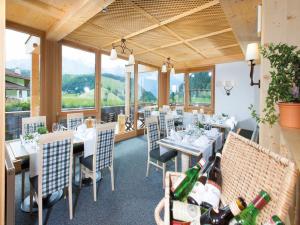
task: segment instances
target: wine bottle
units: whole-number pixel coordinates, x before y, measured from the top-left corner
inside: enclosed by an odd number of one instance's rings
[[[203,195],[202,201],[200,205],[203,210],[205,211],[210,208],[218,208],[219,206],[220,199],[221,195],[222,177],[220,166],[221,160],[221,153],[216,153],[216,157],[208,173],[207,181],[205,185],[205,192]]]
[[[175,221],[190,222],[193,224],[199,224],[201,214],[200,207],[195,205],[190,205],[192,204],[185,203],[178,201],[171,201],[170,208],[171,206],[171,220]]]
[[[187,200],[189,204],[200,205],[202,201],[202,198],[204,194],[205,190],[205,185],[207,178],[207,173],[204,173],[204,174],[200,176],[198,180],[195,184],[188,196]]]
[[[270,197],[267,192],[266,192],[262,190],[252,202],[253,203],[250,203],[246,209],[242,211],[239,215],[235,216],[230,222],[229,224],[232,225],[256,225],[256,220],[257,216],[262,208],[270,201]]]
[[[200,170],[202,169],[205,163],[205,159],[201,159],[195,166],[187,170],[184,176],[178,178],[174,185],[172,185],[171,192],[172,190],[173,199],[175,200],[179,200],[181,201],[186,198],[189,192],[190,192],[194,185],[197,180]]]
[[[228,225],[231,219],[241,213],[247,206],[244,199],[240,197],[238,199],[226,206],[220,209],[216,208],[211,208],[205,213],[201,215],[200,220],[200,224],[203,225]]]
[[[284,224],[280,218],[276,215],[275,215],[271,217],[269,221],[265,222],[264,225],[284,225]]]

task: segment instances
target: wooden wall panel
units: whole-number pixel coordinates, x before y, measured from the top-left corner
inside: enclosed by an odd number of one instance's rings
[[[0,87],[2,91],[0,93],[0,224],[4,224],[4,219],[5,199],[5,178],[4,174],[5,164],[4,162],[5,158],[4,144],[5,134],[5,79],[5,42],[4,37],[5,39],[5,0],[0,0],[0,55]]]
[[[262,26],[262,39],[261,44],[264,45],[272,42],[277,43],[281,42],[295,45],[300,46],[300,29],[299,31],[300,23],[300,0],[263,0],[263,4],[262,13],[263,17]],[[261,125],[260,134],[260,143],[264,146],[273,150],[278,151],[280,147],[279,142],[279,125],[276,124],[272,127],[265,125]],[[260,101],[260,111],[265,107],[265,100],[270,80],[270,66],[268,61],[262,58],[261,63],[261,78]]]

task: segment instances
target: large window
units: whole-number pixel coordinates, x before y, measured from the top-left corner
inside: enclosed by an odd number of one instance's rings
[[[157,68],[155,68],[139,64],[138,67],[138,94],[139,108],[142,108],[146,106],[157,106],[158,102],[158,72]]]
[[[170,75],[170,88],[169,103],[171,103],[173,105],[183,105],[184,103],[184,84],[185,86],[184,79],[184,73],[178,73],[180,74],[176,74]]]
[[[5,137],[7,140],[12,139],[19,138],[21,131],[21,124],[22,118],[32,115],[39,115],[40,106],[39,79],[40,57],[39,52],[40,42],[40,38],[29,34],[9,29],[5,29],[6,41],[6,49],[5,88],[5,94],[6,126]]]
[[[62,48],[62,110],[87,109],[95,109],[95,53],[82,50],[63,45]]]
[[[210,105],[212,102],[212,79],[213,71],[202,71],[200,72],[195,72],[189,73],[189,99],[190,105],[196,106],[203,105]]]

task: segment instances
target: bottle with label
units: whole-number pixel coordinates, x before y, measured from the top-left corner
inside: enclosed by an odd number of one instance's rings
[[[185,203],[178,201],[171,201],[170,208],[171,206],[171,221],[173,221],[173,225],[176,222],[190,222],[191,225],[200,225],[200,218],[201,214],[200,207],[195,205],[190,205],[192,204]]]
[[[197,163],[197,165],[191,168],[186,171],[185,175],[180,176],[177,180],[172,186],[171,190],[173,197],[174,200],[179,200],[181,201],[185,199],[193,187],[199,175],[200,170],[202,169],[205,163],[205,161],[206,160],[202,159]]]
[[[224,207],[220,209],[216,208],[212,208],[210,209],[205,213],[201,215],[200,222],[201,225],[228,225],[231,219],[241,213],[247,206],[244,199],[240,197],[227,206]]]
[[[257,216],[264,206],[270,201],[270,197],[267,192],[266,192],[262,190],[254,200],[250,203],[246,209],[242,211],[239,215],[235,216],[230,222],[229,224],[232,225],[256,225],[256,220]]]
[[[262,225],[284,225],[284,224],[280,218],[276,215],[275,215],[271,217],[269,221],[266,222]]]
[[[221,195],[222,177],[220,166],[221,160],[221,153],[216,153],[216,157],[208,173],[207,181],[205,185],[205,192],[203,195],[202,201],[200,205],[203,209],[216,208],[220,207],[219,206],[220,199]]]
[[[207,173],[205,173],[199,177],[198,182],[197,180],[193,188],[189,194],[187,199],[188,203],[196,205],[200,206],[199,205],[201,204],[203,196],[204,196],[206,180],[207,180]]]

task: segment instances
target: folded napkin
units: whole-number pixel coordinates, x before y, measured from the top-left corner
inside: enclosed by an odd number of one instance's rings
[[[233,130],[237,123],[236,119],[234,118],[236,117],[232,117],[228,119],[225,121],[225,124],[230,127],[231,130]]]
[[[178,142],[182,140],[181,136],[174,130],[173,129],[170,131],[170,135],[169,138],[175,141],[179,141]]]
[[[82,124],[78,126],[76,130],[78,134],[85,134],[86,130],[87,130],[87,128],[86,124]]]
[[[193,145],[197,147],[204,147],[208,145],[209,143],[209,139],[204,135],[200,136],[196,141],[194,141]]]

